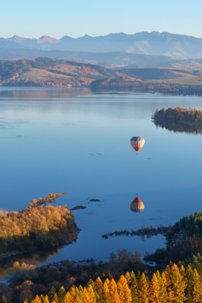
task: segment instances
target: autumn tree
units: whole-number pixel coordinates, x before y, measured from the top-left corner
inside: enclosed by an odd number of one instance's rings
[[[194,268],[193,275],[193,293],[192,302],[194,303],[198,303],[202,302],[202,284],[201,279],[197,270],[195,269]]]
[[[127,303],[131,303],[132,302],[132,298],[130,289],[127,283],[127,280],[126,279],[122,274],[117,283],[117,288],[119,296],[121,302]]]
[[[139,299],[138,303],[148,303],[149,301],[149,287],[147,278],[144,272],[140,275],[140,276],[138,280],[138,299]]]
[[[159,296],[160,298],[160,288],[159,281],[155,273],[152,276],[149,288],[149,294],[150,302],[153,303],[161,303]]]
[[[185,302],[186,296],[185,297],[185,292],[186,284],[184,279],[182,275],[179,270],[178,266],[175,264],[174,263],[171,267],[171,277],[172,287],[174,295],[174,302],[177,303],[181,303]]]

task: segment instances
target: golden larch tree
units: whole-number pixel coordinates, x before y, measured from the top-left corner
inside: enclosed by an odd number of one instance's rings
[[[117,288],[120,300],[120,302],[126,303],[130,303],[132,302],[132,298],[130,289],[127,283],[127,282],[126,278],[122,275],[121,275],[117,283]]]
[[[147,278],[144,272],[140,275],[140,276],[138,280],[138,303],[148,303],[149,301],[149,283]]]
[[[194,269],[193,274],[193,291],[192,302],[195,303],[201,303],[202,301],[202,282],[198,272],[196,269]]]

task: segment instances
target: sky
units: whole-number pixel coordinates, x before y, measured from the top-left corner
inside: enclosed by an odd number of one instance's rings
[[[37,38],[43,35],[48,35],[57,38],[67,35],[74,37],[79,37],[87,34],[93,36],[103,35],[122,32],[130,34],[143,31],[156,31],[190,35],[202,38],[202,0],[105,0],[0,0],[0,37],[10,37],[14,35],[19,35],[25,37]]]

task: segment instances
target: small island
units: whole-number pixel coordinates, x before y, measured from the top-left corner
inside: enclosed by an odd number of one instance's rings
[[[198,134],[202,134],[202,110],[196,109],[188,109],[181,107],[177,107],[175,108],[161,109],[156,111],[153,116],[153,121],[156,126],[159,126],[175,132],[182,132]]]
[[[75,223],[74,218],[70,210],[65,206],[53,206],[49,204],[53,202],[65,193],[54,194],[50,194],[46,197],[33,200],[30,202],[27,209],[19,211],[1,211],[0,216],[0,263],[5,262],[16,257],[16,256],[28,254],[35,252],[39,252],[54,248],[59,248],[76,240],[78,232],[78,229]]]

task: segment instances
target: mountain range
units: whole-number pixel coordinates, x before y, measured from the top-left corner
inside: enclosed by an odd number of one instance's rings
[[[191,94],[202,95],[202,39],[184,35],[177,35],[168,33],[150,32],[144,32],[131,35],[122,33],[103,36],[92,37],[86,35],[79,38],[74,38],[67,36],[57,39],[47,36],[43,36],[38,39],[25,38],[17,36],[9,38],[0,38],[0,86],[37,86],[50,87],[87,88],[97,92],[112,91],[156,92],[174,94]]]
[[[141,32],[136,34],[114,33],[103,36],[99,36],[93,37],[88,35],[78,38],[73,38],[69,36],[64,36],[60,39],[56,39],[48,36],[43,36],[39,38],[25,38],[16,35],[10,38],[0,38],[0,59],[10,59],[27,58],[46,57],[60,59],[71,60],[79,62],[96,64],[115,67],[126,66],[130,65],[137,66],[141,60],[142,64],[147,60],[147,66],[154,66],[161,64],[163,66],[167,65],[170,61],[174,60],[195,59],[202,58],[202,39],[191,36],[173,34],[165,32]]]

